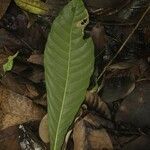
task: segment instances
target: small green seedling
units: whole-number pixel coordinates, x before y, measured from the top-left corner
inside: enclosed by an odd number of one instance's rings
[[[8,60],[3,66],[4,73],[6,73],[8,71],[12,70],[14,62],[14,58],[16,58],[19,52],[18,52],[12,56],[10,56],[9,55]]]

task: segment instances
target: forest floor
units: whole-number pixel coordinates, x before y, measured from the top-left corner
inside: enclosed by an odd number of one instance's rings
[[[85,30],[85,36],[91,36],[93,40],[95,48],[95,66],[94,70],[84,103],[81,107],[80,112],[78,117],[78,121],[74,122],[73,129],[68,132],[65,142],[66,149],[73,150],[150,150],[150,66],[150,15],[149,0],[127,0],[123,1],[117,0],[113,1],[91,0],[87,0],[85,4],[90,16],[90,21]],[[47,0],[46,4],[51,7],[51,11],[46,15],[36,15],[22,9],[12,0],[0,0],[0,72],[1,76],[0,81],[0,150],[49,150],[49,142],[47,138],[46,126],[41,124],[41,120],[47,113],[47,106],[43,59],[43,55],[48,34],[54,19],[67,2],[67,0]],[[16,54],[15,58],[11,61],[12,65],[11,69],[5,72],[4,67],[8,62],[9,58]],[[94,92],[93,87],[98,86],[98,92]]]

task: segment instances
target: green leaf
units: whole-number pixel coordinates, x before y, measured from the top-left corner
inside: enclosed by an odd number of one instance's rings
[[[12,56],[9,56],[8,59],[7,64],[6,62],[3,66],[4,73],[11,70],[13,68],[14,60],[13,62],[14,58],[16,58],[19,52],[18,52]]]
[[[84,6],[82,0],[73,0],[67,5],[65,7],[53,23],[47,42],[44,55],[45,73],[47,91],[48,105],[48,119],[50,136],[50,140],[51,150],[60,150],[64,140],[66,132],[73,121],[76,114],[85,97],[86,90],[89,84],[90,77],[93,71],[94,57],[94,48],[91,38],[84,40],[83,37],[83,31],[89,20],[87,11]]]
[[[49,10],[49,8],[47,4],[39,0],[14,0],[17,6],[18,6],[22,9],[29,12],[34,14],[43,15],[48,14]]]

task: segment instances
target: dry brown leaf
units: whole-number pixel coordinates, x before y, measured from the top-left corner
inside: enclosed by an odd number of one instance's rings
[[[77,122],[74,127],[73,132],[74,147],[74,150],[80,150],[78,149],[82,150],[85,150],[86,146],[87,148],[86,134],[85,123],[82,119],[81,121]]]
[[[44,70],[43,66],[39,65],[32,64],[30,63],[26,63],[18,61],[15,61],[14,66],[12,72],[18,75],[19,75],[24,78],[28,79],[33,82],[35,83],[39,83],[44,82]]]
[[[28,80],[25,78],[23,78],[17,74],[10,72],[9,72],[4,76],[3,77],[1,80],[1,83],[9,89],[17,93],[28,97],[32,99],[33,99],[39,96],[40,94],[39,88],[38,85],[37,85],[29,80]]]
[[[28,59],[27,61],[32,63],[35,64],[43,65],[44,59],[44,58],[43,54],[32,54]]]
[[[47,107],[47,97],[46,92],[43,96],[42,95],[40,99],[34,99],[33,102],[37,104],[44,106],[42,107]]]
[[[24,96],[11,91],[6,89],[2,86],[0,86],[0,96],[1,94],[0,101],[0,106],[3,113],[2,123],[2,127],[3,129],[14,125],[19,124],[30,121],[37,120],[42,120],[40,119],[44,116],[45,112],[41,107],[39,107],[33,103],[30,99]]]
[[[6,11],[11,1],[12,0],[0,0],[0,20],[2,18]]]
[[[127,96],[121,104],[121,105],[118,111],[117,112],[116,117],[116,121],[119,122],[125,122],[131,124],[132,124],[136,127],[141,128],[149,128],[150,126],[150,103],[149,99],[150,95],[150,80],[144,80],[137,83],[136,84],[134,91]]]
[[[93,28],[91,32],[91,36],[93,40],[95,47],[95,49],[100,51],[101,50],[106,46],[107,42],[107,37],[105,31],[104,26],[103,26],[99,23],[97,23]],[[99,51],[98,53],[100,53]]]
[[[22,49],[22,45],[21,41],[14,36],[3,28],[1,28],[0,31],[0,49],[4,49],[4,47],[8,48],[5,50],[7,50],[11,53],[16,53],[18,49],[19,51],[21,47]]]
[[[48,143],[49,143],[50,139],[49,140],[49,136],[48,132],[49,134],[48,129],[48,114],[46,114],[43,118],[40,123],[39,130],[39,135],[43,142]]]
[[[108,134],[104,128],[98,128],[95,126],[95,127],[93,122],[91,125],[91,123],[87,121],[83,118],[83,119],[76,123],[73,130],[74,149],[75,150],[85,150],[90,149],[105,150],[103,149],[112,150],[113,148],[113,146],[110,138]]]
[[[136,64],[133,62],[129,63],[131,62],[120,62],[118,63],[113,64],[108,67],[108,70],[121,70],[128,69],[134,66]]]
[[[98,94],[90,92],[91,91],[87,91],[86,96],[86,103],[89,108],[90,109],[91,109],[99,113],[104,115],[105,117],[110,119],[111,118],[111,114],[109,109],[106,103],[103,101],[102,100],[98,95]]]
[[[114,129],[114,125],[111,121],[99,116],[95,114],[90,113],[88,114],[84,117],[84,119],[85,121],[97,128],[99,128],[103,127],[108,128],[113,130]]]
[[[39,95],[39,93],[35,87],[31,84],[25,84],[28,92],[29,92],[29,95],[27,96],[32,97],[38,97]]]
[[[121,72],[121,71],[119,72],[115,71],[117,72],[113,72],[113,73],[108,75],[105,79],[103,88],[102,92],[101,97],[105,102],[110,103],[123,98],[125,97],[133,91],[135,87],[135,82],[133,74],[131,74],[127,72]]]
[[[11,146],[11,150],[21,150],[19,142],[19,137],[18,126],[13,126],[11,127],[10,127],[6,129],[0,131],[0,150],[10,150],[10,146]]]
[[[149,136],[143,135],[141,135],[141,136],[135,139],[136,140],[131,140],[130,142],[126,143],[122,149],[123,150],[148,150],[150,146],[150,140]]]
[[[24,116],[19,116],[12,114],[7,114],[3,116],[2,123],[2,129],[0,130],[2,130],[15,125],[21,123],[26,122],[26,118],[25,120]]]
[[[92,149],[105,150],[103,149],[112,150],[113,148],[113,146],[110,138],[108,134],[104,128],[102,128],[102,129],[90,131],[89,133],[88,140],[89,144],[90,142],[90,146]]]

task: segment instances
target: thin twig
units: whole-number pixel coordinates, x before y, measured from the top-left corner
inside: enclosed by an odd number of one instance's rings
[[[148,12],[150,10],[150,6],[148,6],[148,7],[145,11],[142,16],[139,20],[138,22],[132,31],[126,39],[122,45],[117,52],[109,62],[104,68],[103,70],[97,79],[98,82],[99,80],[103,75],[107,69],[118,55],[123,49],[126,44],[129,40],[140,24],[145,16]],[[99,91],[99,87],[97,91],[98,93]]]
[[[34,50],[27,42],[22,39],[19,40],[26,46],[33,52]]]

